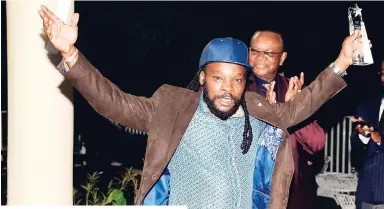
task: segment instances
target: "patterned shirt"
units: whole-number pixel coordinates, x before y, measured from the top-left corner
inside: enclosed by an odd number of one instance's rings
[[[241,146],[243,139],[243,135],[245,120],[244,114],[236,114],[225,120],[221,120],[212,114],[203,100],[201,95],[199,105],[177,149],[168,166],[170,173],[170,194],[169,205],[185,205],[189,208],[223,208],[227,209],[234,208],[252,208],[253,177],[258,140],[262,132],[267,125],[265,123],[250,116],[250,120],[253,133],[253,141],[249,150],[246,154],[242,154]]]

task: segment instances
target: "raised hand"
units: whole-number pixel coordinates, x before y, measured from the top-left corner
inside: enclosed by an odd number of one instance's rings
[[[272,91],[274,90],[275,82],[276,81],[272,81],[270,84],[266,84],[262,85],[267,89],[266,96],[266,98],[270,104],[272,104],[276,103],[276,92]]]
[[[304,82],[304,75],[303,71],[300,75],[300,79],[296,76],[291,78],[290,77],[289,84],[285,97],[285,102],[292,100],[301,90],[303,86]]]
[[[337,59],[335,63],[337,67],[342,68],[340,69],[345,70],[353,63],[352,59],[354,51],[354,41],[360,37],[362,35],[360,30],[355,30],[355,32],[351,35],[345,38],[345,39],[342,45],[342,48]],[[369,39],[369,44],[371,48],[372,46],[371,41]]]
[[[77,39],[78,35],[78,26],[77,26],[79,19],[79,14],[77,13],[73,14],[71,18],[71,24],[66,24],[55,15],[45,6],[41,6],[42,10],[38,10],[40,15],[43,20],[43,26],[48,37],[53,46],[64,55],[66,54],[70,54],[74,52],[74,45]]]

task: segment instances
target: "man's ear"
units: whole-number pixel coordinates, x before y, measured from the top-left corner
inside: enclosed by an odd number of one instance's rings
[[[287,57],[287,52],[283,52],[281,57],[280,58],[279,65],[282,66],[284,62]]]
[[[200,73],[199,77],[199,81],[202,86],[204,85],[205,77],[205,72],[202,70]]]

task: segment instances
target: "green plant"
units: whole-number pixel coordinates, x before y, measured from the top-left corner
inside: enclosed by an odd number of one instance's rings
[[[85,194],[83,194],[86,200],[79,198],[83,195],[79,191],[74,188],[73,191],[73,203],[76,205],[80,205],[83,201],[85,205],[127,205],[127,200],[123,193],[129,193],[128,188],[132,188],[134,197],[135,199],[139,186],[138,177],[140,174],[140,172],[136,171],[131,168],[125,170],[125,172],[121,174],[120,178],[115,178],[109,181],[106,193],[102,192],[98,185],[99,181],[100,173],[96,172],[87,175],[87,182],[85,185],[81,185],[81,188],[84,190]]]

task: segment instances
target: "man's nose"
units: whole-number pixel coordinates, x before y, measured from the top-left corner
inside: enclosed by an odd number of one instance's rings
[[[228,81],[224,81],[221,86],[221,90],[224,91],[229,92],[234,91],[234,89],[233,82],[226,80]]]

